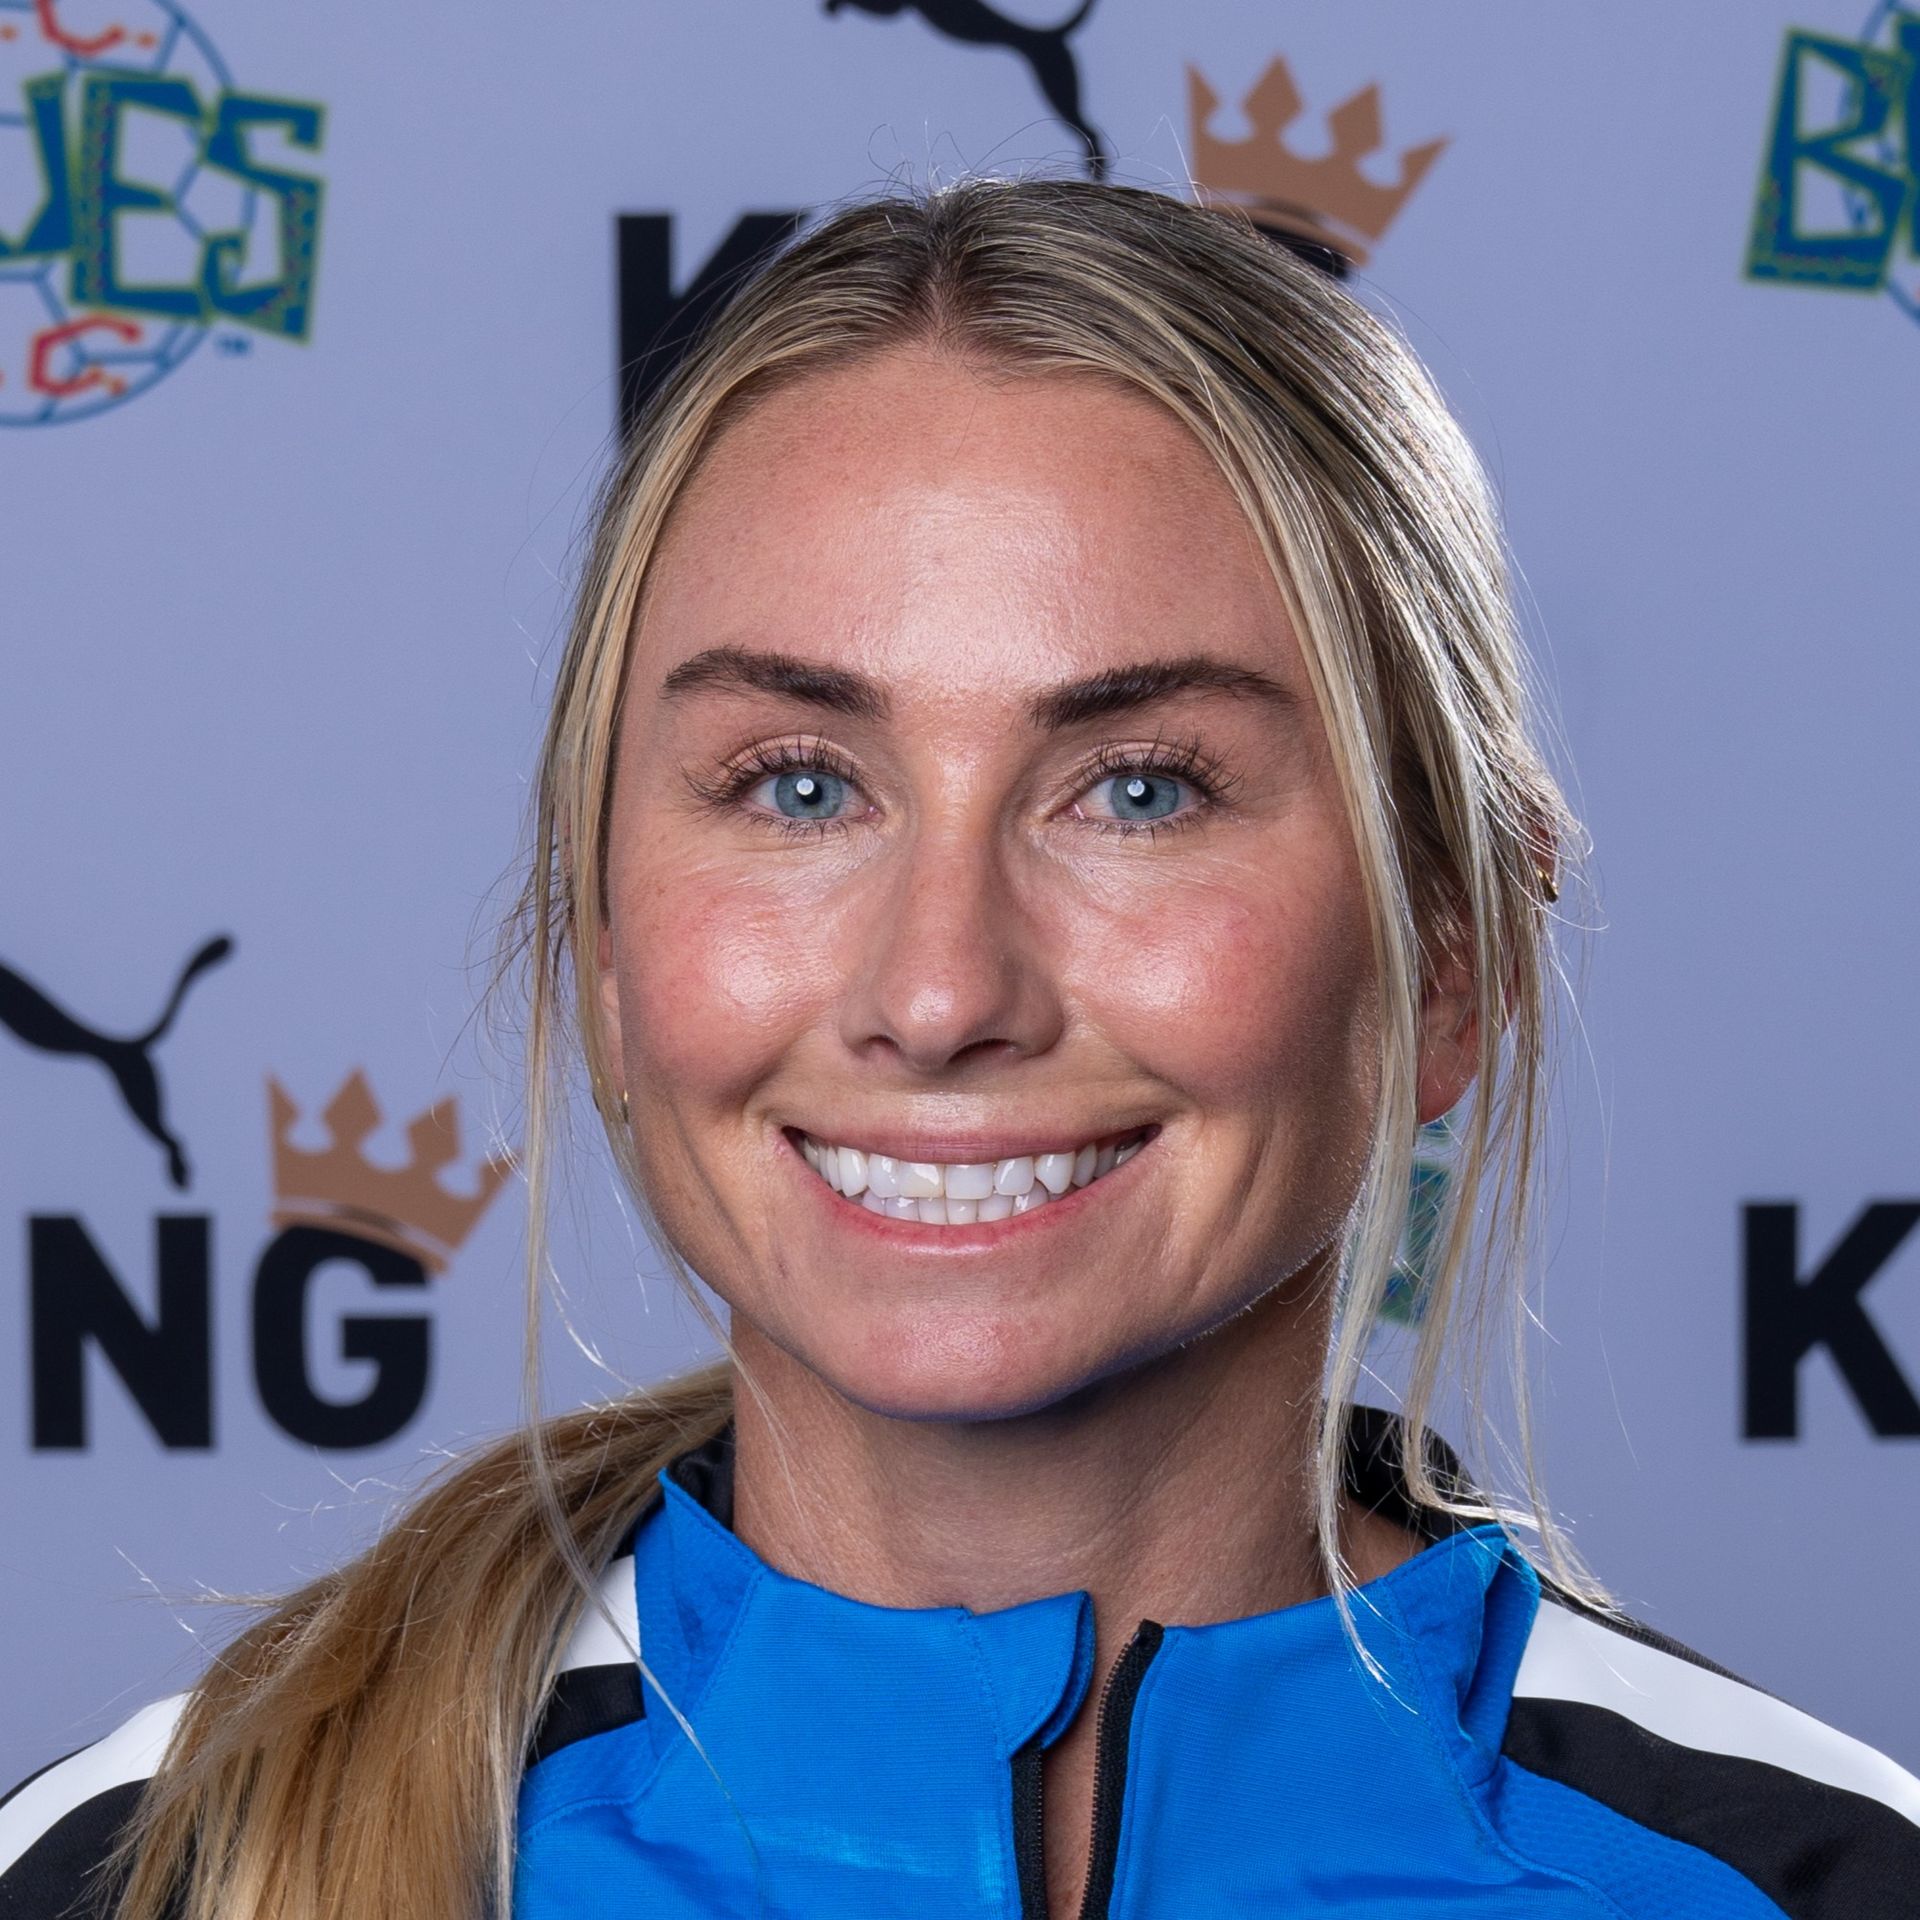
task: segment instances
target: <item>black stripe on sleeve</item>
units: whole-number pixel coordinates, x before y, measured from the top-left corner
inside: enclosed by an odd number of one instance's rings
[[[644,1718],[644,1703],[637,1664],[630,1662],[578,1667],[562,1672],[556,1679],[528,1754],[529,1766],[581,1740],[624,1726]]]
[[[1761,1761],[1706,1752],[1660,1738],[1623,1716],[1592,1704],[1519,1696],[1513,1700],[1503,1752],[1521,1768],[1571,1787],[1654,1832],[1700,1849],[1742,1874],[1794,1920],[1911,1920],[1920,1909],[1920,1829],[1883,1803]]]
[[[145,1782],[131,1782],[106,1790],[71,1810],[38,1838],[0,1877],[0,1920],[106,1920],[117,1903],[119,1883],[99,1872],[135,1810]]]

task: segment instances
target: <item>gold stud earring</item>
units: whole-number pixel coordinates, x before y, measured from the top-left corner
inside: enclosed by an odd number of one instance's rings
[[[630,1124],[630,1106],[628,1090],[623,1089],[619,1096],[619,1110],[621,1122],[625,1124]]]
[[[1559,897],[1559,890],[1554,870],[1545,866],[1536,869],[1543,899],[1549,905],[1554,904]]]

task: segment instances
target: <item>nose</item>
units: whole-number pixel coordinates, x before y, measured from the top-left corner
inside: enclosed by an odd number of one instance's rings
[[[918,835],[888,854],[884,882],[847,981],[841,1012],[841,1037],[862,1056],[884,1055],[919,1076],[949,1075],[960,1069],[1042,1054],[1059,1039],[1065,1016],[1045,929],[1013,884],[987,826],[958,822],[936,836]]]

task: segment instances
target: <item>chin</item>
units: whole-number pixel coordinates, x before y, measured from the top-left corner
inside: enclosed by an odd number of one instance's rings
[[[924,1423],[974,1423],[1021,1418],[1057,1408],[1129,1364],[1127,1355],[1089,1352],[1081,1344],[1034,1327],[1031,1317],[954,1313],[930,1319],[917,1315],[912,1326],[872,1329],[836,1354],[803,1357],[805,1363],[835,1392],[867,1412],[887,1418]]]

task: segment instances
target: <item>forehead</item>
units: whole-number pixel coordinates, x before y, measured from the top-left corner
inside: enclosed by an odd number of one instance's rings
[[[691,654],[716,644],[780,647],[876,668],[922,666],[930,645],[945,657],[1044,647],[1027,681],[1165,647],[1229,653],[1268,668],[1293,649],[1278,591],[1241,508],[1209,453],[1171,413],[1144,395],[1094,375],[986,371],[930,349],[903,349],[801,379],[760,401],[722,433],[674,510],[651,573],[633,664],[656,679]]]

